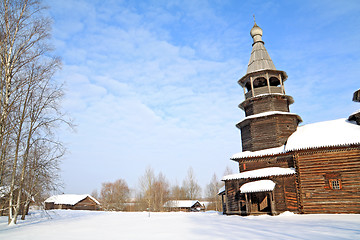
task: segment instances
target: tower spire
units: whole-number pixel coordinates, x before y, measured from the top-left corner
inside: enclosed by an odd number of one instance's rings
[[[247,73],[255,72],[261,70],[269,69],[272,70],[276,70],[275,66],[266,49],[264,45],[264,43],[262,39],[263,32],[261,28],[256,24],[255,15],[253,15],[254,19],[254,25],[250,31],[250,34],[253,39],[252,50],[249,62],[248,64]]]

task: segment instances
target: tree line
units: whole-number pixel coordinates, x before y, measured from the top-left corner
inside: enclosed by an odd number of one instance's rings
[[[59,107],[60,101],[63,95],[63,85],[53,80],[54,73],[61,67],[61,60],[52,53],[52,47],[49,43],[51,24],[51,20],[44,14],[45,7],[37,0],[1,0],[0,7],[0,148],[0,215],[7,214],[9,224],[15,224],[19,215],[24,219],[31,201],[40,201],[45,193],[57,188],[59,160],[64,154],[65,148],[57,138],[56,129],[63,124],[71,125]]]
[[[218,193],[220,189],[224,184],[217,177],[215,172],[203,191],[197,181],[196,177],[192,168],[190,167],[181,185],[177,184],[171,184],[163,173],[158,173],[157,176],[151,167],[148,167],[138,181],[138,187],[135,189],[130,189],[125,179],[119,179],[113,182],[103,182],[100,191],[95,190],[92,192],[92,196],[99,200],[104,210],[113,211],[166,211],[165,203],[171,200],[200,200],[208,203],[207,210],[214,210],[219,211],[221,208],[221,199]],[[231,169],[227,167],[224,174],[232,174]]]

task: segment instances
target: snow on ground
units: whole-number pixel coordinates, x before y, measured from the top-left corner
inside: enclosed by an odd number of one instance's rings
[[[60,210],[53,210],[45,212],[39,211],[32,212],[25,221],[19,221],[17,225],[7,226],[7,217],[0,217],[0,239],[23,240],[29,239],[34,240],[104,239],[139,239],[143,240],[150,239],[164,239],[168,240],[185,239],[224,239],[228,240],[235,239],[323,239],[360,239],[360,215],[350,214],[324,215],[298,215],[287,213],[277,216],[270,216],[266,215],[245,217],[237,216],[225,216],[216,212],[192,213],[173,212],[169,213],[151,213],[149,218],[147,212],[104,212]]]

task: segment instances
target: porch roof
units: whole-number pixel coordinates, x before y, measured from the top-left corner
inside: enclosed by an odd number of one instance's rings
[[[271,180],[260,180],[256,181],[243,184],[240,188],[240,192],[243,193],[262,192],[268,191],[272,191],[275,187],[276,183]]]
[[[225,185],[219,189],[218,194],[219,195],[220,195],[225,192]]]

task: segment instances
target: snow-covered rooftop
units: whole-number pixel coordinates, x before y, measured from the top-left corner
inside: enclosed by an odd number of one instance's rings
[[[255,157],[264,156],[273,155],[285,152],[285,146],[281,146],[279,147],[266,149],[252,152],[250,151],[240,152],[235,154],[230,158],[233,159],[243,158],[250,157]]]
[[[303,149],[323,147],[333,146],[337,146],[353,144],[360,144],[360,126],[353,122],[344,118],[340,119],[309,124],[302,126],[298,127],[296,131],[289,137],[285,149],[287,151],[298,150]]]
[[[240,192],[242,193],[261,192],[267,191],[271,191],[274,189],[275,185],[275,184],[273,181],[269,180],[260,180],[256,181],[243,184],[240,188]]]
[[[296,172],[294,168],[290,168],[272,167],[267,167],[269,168],[265,168],[253,170],[235,174],[227,175],[222,178],[223,181],[228,180],[241,179],[252,178],[256,178],[272,176],[288,175],[295,174]]]
[[[220,194],[224,192],[225,192],[225,185],[219,189],[218,194]]]
[[[45,201],[46,203],[50,203],[52,202],[55,204],[59,204],[74,205],[83,200],[87,197],[91,198],[92,200],[98,204],[100,204],[97,200],[90,195],[88,194],[79,195],[75,194],[61,194],[63,195],[58,195],[52,196],[46,199]]]
[[[356,115],[354,114],[360,113],[360,109],[356,111],[351,114],[350,116],[352,115]]]
[[[320,122],[299,126],[295,132],[288,138],[286,145],[274,148],[271,148],[253,152],[249,151],[241,152],[234,154],[230,159],[236,159],[254,157],[269,156],[288,152],[296,150],[315,148],[356,144],[360,144],[360,126],[353,122],[344,118],[335,120]]]
[[[201,203],[197,200],[173,200],[166,202],[164,206],[167,207],[184,208],[189,208],[193,206],[198,202]]]
[[[249,119],[257,118],[262,117],[274,115],[292,115],[297,116],[301,121],[301,119],[297,114],[288,112],[276,111],[267,111],[269,112],[264,112],[257,114],[251,115],[246,117],[241,121],[237,124],[240,124],[245,121]]]

